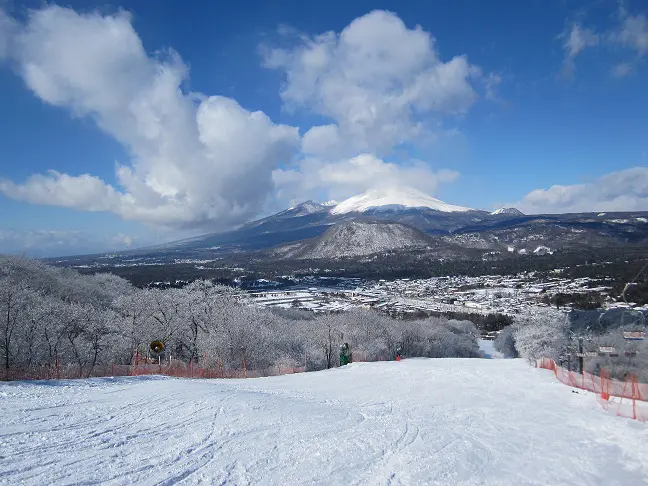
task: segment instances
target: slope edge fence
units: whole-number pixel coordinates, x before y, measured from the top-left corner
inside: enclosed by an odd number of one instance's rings
[[[168,360],[153,363],[145,360],[135,360],[130,364],[103,364],[92,366],[87,365],[81,367],[77,364],[44,366],[25,368],[14,368],[0,372],[0,379],[7,380],[44,380],[94,378],[152,375],[162,375],[180,378],[251,378],[301,373],[306,371],[306,366],[277,365],[273,367],[261,369],[249,369],[244,365],[236,369],[225,368],[219,361],[209,367],[203,363],[190,361],[189,363],[179,360]]]
[[[151,359],[144,354],[135,352],[130,364],[61,364],[57,359],[53,364],[24,367],[14,367],[7,369],[0,369],[0,380],[8,381],[25,380],[47,380],[93,378],[150,375],[162,375],[181,378],[253,378],[293,374],[306,372],[308,368],[306,357],[301,365],[292,361],[261,369],[250,369],[244,358],[237,368],[228,368],[218,359],[207,359],[206,355],[200,359],[187,362],[182,360],[170,359],[159,360]],[[360,351],[350,356],[349,362],[389,361],[394,359],[387,356],[368,356]]]
[[[620,417],[631,418],[643,422],[648,422],[648,384],[640,383],[634,375],[626,374],[624,381],[612,379],[606,370],[601,369],[600,376],[586,372],[580,373],[568,370],[560,366],[551,358],[542,358],[535,361],[536,368],[542,368],[552,371],[557,379],[562,383],[571,387],[594,393],[599,404],[609,413]]]

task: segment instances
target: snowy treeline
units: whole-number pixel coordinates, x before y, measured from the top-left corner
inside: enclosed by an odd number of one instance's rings
[[[576,354],[578,350],[578,338],[582,337],[584,351],[598,352],[601,346],[614,347],[618,356],[599,356],[584,358],[585,370],[594,374],[599,374],[602,367],[614,378],[623,380],[629,372],[644,382],[648,382],[648,341],[629,341],[623,338],[622,330],[636,330],[631,326],[615,325],[609,322],[607,327],[594,330],[589,328],[585,329],[578,323],[570,323],[568,315],[551,309],[538,309],[534,316],[526,316],[515,320],[514,324],[503,329],[494,342],[494,347],[508,357],[523,357],[532,362],[543,357],[551,358],[567,367],[566,355],[571,355],[571,369],[577,371],[578,365]],[[635,356],[626,356],[625,352],[635,352]],[[643,323],[639,326],[643,329]]]
[[[398,348],[403,356],[455,357],[476,357],[480,355],[476,340],[478,333],[472,322],[433,318],[417,321],[399,321],[373,311],[358,309],[347,313],[318,315],[290,310],[272,310],[251,305],[244,293],[200,279],[180,289],[138,289],[123,279],[110,274],[82,275],[73,270],[51,267],[39,261],[0,255],[0,356],[2,368],[52,366],[56,363],[77,365],[80,375],[89,375],[94,366],[101,364],[130,364],[136,349],[145,351],[152,340],[161,340],[173,358],[215,366],[218,361],[224,368],[239,369],[244,359],[249,370],[276,366],[299,366],[306,362],[309,369],[320,369],[337,365],[340,344],[348,342],[354,355],[369,360],[394,358]]]

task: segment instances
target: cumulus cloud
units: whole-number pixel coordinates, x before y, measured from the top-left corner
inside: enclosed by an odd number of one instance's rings
[[[442,61],[436,51],[434,37],[420,27],[408,28],[395,14],[377,10],[354,20],[340,32],[306,36],[284,27],[281,35],[293,37],[290,47],[265,49],[263,64],[286,75],[281,95],[286,109],[301,109],[328,119],[326,123],[312,127],[300,137],[297,127],[277,124],[262,112],[246,110],[233,99],[186,91],[189,69],[173,49],[147,54],[127,12],[106,13],[79,13],[71,9],[50,5],[30,12],[25,22],[14,21],[0,11],[0,56],[7,56],[29,89],[43,102],[69,111],[73,116],[88,118],[125,148],[131,159],[117,164],[114,184],[89,173],[71,174],[52,170],[20,181],[0,179],[0,193],[20,201],[91,211],[108,211],[127,219],[170,228],[192,230],[225,229],[257,215],[272,194],[284,199],[309,198],[315,194],[340,198],[384,184],[413,186],[428,193],[459,176],[455,171],[434,168],[423,162],[391,163],[385,156],[405,152],[422,140],[428,143],[455,130],[445,125],[466,114],[482,90],[486,98],[495,99],[501,76],[484,72],[461,55]]]
[[[118,211],[122,196],[113,188],[105,184],[101,179],[87,174],[75,177],[52,170],[45,175],[37,174],[30,177],[21,185],[5,179],[0,179],[0,192],[11,198],[36,204],[52,205],[73,208],[82,208],[89,211]]]
[[[188,69],[178,54],[171,50],[148,55],[132,25],[129,14],[124,12],[107,15],[96,12],[82,15],[68,8],[49,6],[31,12],[23,25],[0,16],[0,46],[13,61],[27,86],[44,102],[69,110],[75,116],[92,118],[102,130],[126,147],[133,159],[117,168],[118,187],[113,187],[95,176],[62,174],[55,171],[30,177],[22,183],[4,180],[0,182],[0,190],[9,197],[37,204],[47,204],[94,211],[111,211],[125,218],[154,224],[188,228],[228,226],[243,221],[257,212],[273,189],[272,172],[276,167],[290,159],[299,142],[298,128],[273,123],[263,112],[250,112],[231,99],[185,92],[183,85],[188,76]]]
[[[266,49],[264,55],[265,66],[285,73],[285,83],[281,96],[288,109],[304,108],[330,119],[330,124],[312,127],[303,137],[302,148],[306,154],[317,156],[353,156],[363,152],[388,155],[396,145],[413,141],[434,129],[444,117],[464,114],[476,100],[477,94],[471,83],[471,77],[480,71],[469,63],[465,56],[457,56],[445,62],[437,55],[434,37],[420,27],[409,29],[398,16],[390,12],[377,10],[356,19],[339,33],[329,32],[312,37],[302,35],[293,47]]]
[[[340,200],[370,189],[385,187],[412,187],[427,193],[434,193],[440,184],[454,181],[460,175],[455,171],[444,169],[434,171],[423,161],[412,161],[405,165],[387,162],[371,154],[366,153],[350,158],[332,162],[310,157],[301,162],[299,170],[291,169],[286,170],[278,169],[272,174],[279,191],[279,196],[294,202],[303,200],[313,193],[324,193],[329,198]]]
[[[519,202],[513,204],[525,213],[554,213],[602,211],[643,211],[648,210],[648,167],[636,167],[608,174],[590,183],[570,185],[555,185],[547,189],[537,189],[529,193]]]
[[[434,193],[439,185],[456,179],[459,173],[446,169],[437,169],[420,160],[410,160],[405,164],[388,161],[397,152],[407,153],[408,147],[420,147],[420,141],[431,143],[453,131],[448,126],[467,113],[482,91],[486,99],[495,100],[502,76],[484,72],[480,67],[470,64],[463,54],[443,61],[437,53],[435,38],[420,27],[408,28],[400,18],[391,12],[376,10],[354,20],[340,32],[328,32],[314,36],[283,30],[290,37],[289,47],[264,48],[264,66],[284,73],[285,82],[280,94],[286,110],[303,110],[325,117],[327,123],[312,127],[304,133],[301,143],[302,158],[293,168],[275,170],[273,175],[279,196],[294,202],[314,194],[333,199],[342,199],[369,189],[386,185],[414,187],[427,193]]]

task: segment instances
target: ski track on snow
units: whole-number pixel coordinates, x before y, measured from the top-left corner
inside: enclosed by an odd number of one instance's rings
[[[0,384],[0,483],[36,485],[45,484],[171,485],[178,484],[317,484],[372,485],[453,484],[465,485],[580,484],[633,485],[648,484],[648,425],[606,414],[591,396],[571,393],[571,389],[557,382],[549,371],[532,369],[523,360],[413,359],[395,363],[356,363],[343,368],[313,373],[247,380],[190,380],[150,377]]]

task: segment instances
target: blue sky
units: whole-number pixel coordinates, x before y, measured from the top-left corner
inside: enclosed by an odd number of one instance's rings
[[[413,186],[453,204],[489,210],[510,203],[527,212],[648,210],[648,23],[643,2],[512,1],[489,4],[477,0],[450,2],[215,2],[108,2],[72,1],[60,3],[0,1],[0,251],[59,254],[124,248],[228,228],[308,198],[339,200],[380,185]]]

